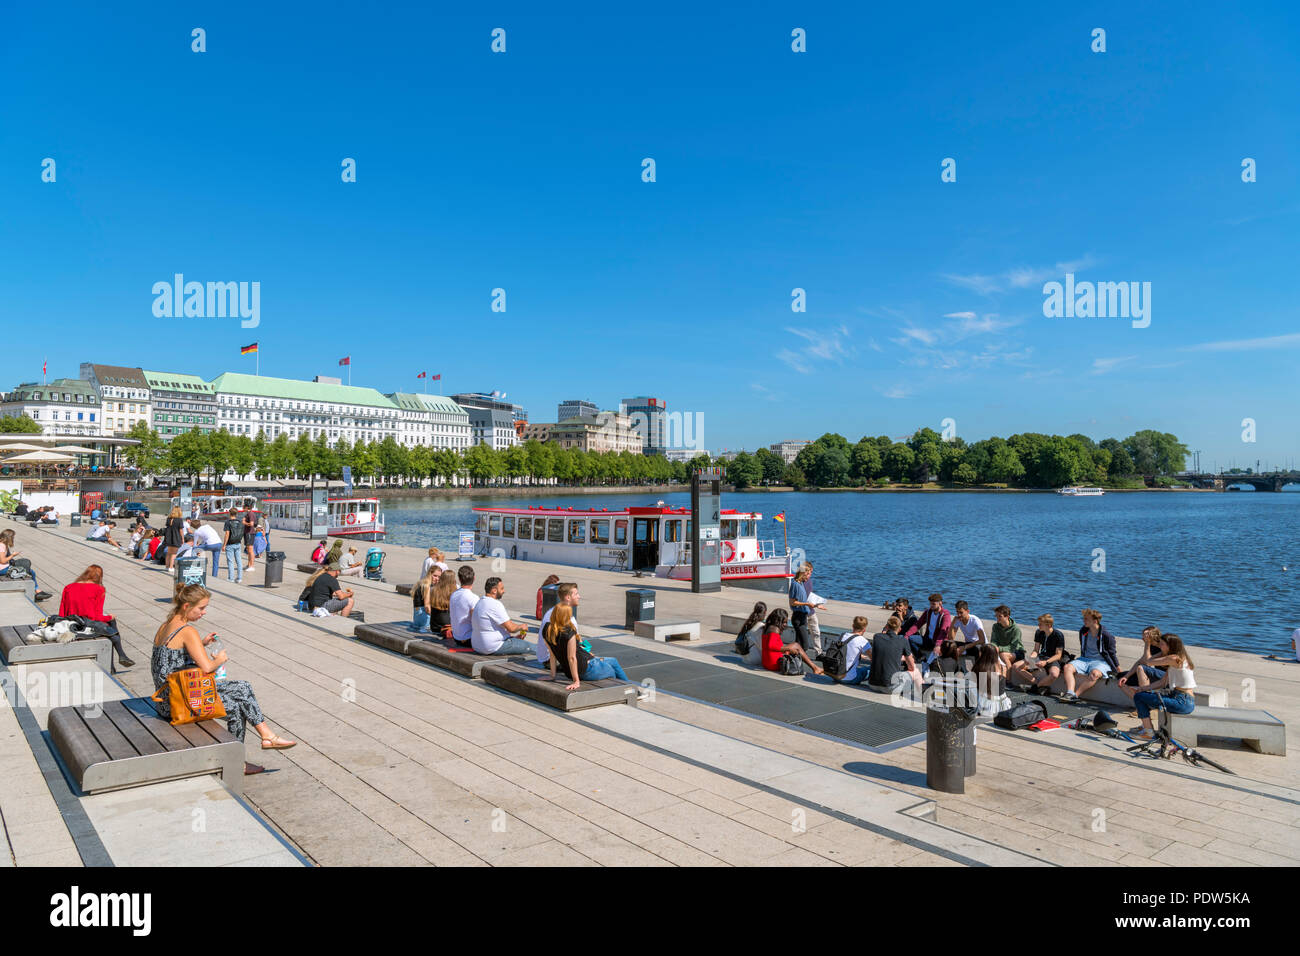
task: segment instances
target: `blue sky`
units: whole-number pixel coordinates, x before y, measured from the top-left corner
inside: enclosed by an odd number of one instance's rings
[[[1176,432],[1210,464],[1300,461],[1297,408],[1300,307],[1295,281],[1300,215],[1300,136],[1295,119],[1300,18],[1293,5],[1094,4],[1084,13],[1029,4],[821,5],[654,5],[619,17],[596,5],[559,4],[546,17],[509,4],[458,15],[425,6],[223,4],[9,7],[1,19],[0,311],[26,345],[0,355],[0,388],[37,378],[46,351],[55,377],[88,360],[191,372],[253,371],[238,346],[259,340],[263,375],[339,374],[338,357],[352,355],[354,384],[415,391],[417,372],[442,373],[444,391],[504,389],[539,421],[552,421],[558,399],[583,397],[608,408],[626,395],[651,394],[704,416],[704,443],[713,451],[823,433],[899,435],[952,418],[965,439],[1030,430],[1122,437],[1141,427]],[[191,280],[261,282],[261,326],[250,331],[231,318],[154,318],[151,287],[179,272]],[[1044,318],[1042,285],[1069,271],[1079,280],[1151,282],[1151,326],[1136,330],[1126,318]],[[207,30],[207,53],[191,53],[191,28]],[[357,183],[340,182],[342,158],[356,158]],[[806,29],[808,53],[790,51],[793,28]],[[507,53],[489,51],[494,27],[506,29]],[[939,181],[943,158],[957,160],[957,182]],[[806,289],[807,312],[791,312],[791,289]],[[1242,158],[1256,160],[1258,182],[1241,182]],[[40,182],[44,157],[56,159],[57,182]],[[507,312],[489,311],[495,287],[506,289]],[[1093,28],[1106,29],[1106,53],[1091,52]],[[1257,442],[1242,442],[1242,418],[1255,419]],[[641,182],[644,157],[655,159],[657,182]]]

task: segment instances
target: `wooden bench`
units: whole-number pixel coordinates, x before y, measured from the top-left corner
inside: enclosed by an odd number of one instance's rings
[[[397,584],[395,587],[396,592],[401,595],[407,596],[411,596],[414,585],[410,584]]]
[[[358,640],[391,650],[471,679],[480,679],[483,665],[519,659],[528,655],[481,655],[471,649],[450,646],[440,638],[427,632],[418,636],[403,621],[359,625],[353,633]]]
[[[672,640],[698,641],[700,637],[700,623],[696,621],[676,620],[634,621],[634,633],[640,637],[645,637],[661,642],[666,642]]]
[[[1285,723],[1265,711],[1223,707],[1196,709],[1186,715],[1171,714],[1163,709],[1160,713],[1160,725],[1175,739],[1187,746],[1195,747],[1201,736],[1242,740],[1245,745],[1258,753],[1285,756]]]
[[[570,712],[612,704],[637,704],[637,685],[611,678],[590,682],[582,682],[576,691],[565,690],[569,682],[563,675],[559,681],[552,681],[548,670],[537,665],[514,661],[488,663],[481,671],[482,679],[490,685],[562,711]]]
[[[225,787],[234,794],[242,793],[245,751],[244,744],[227,731],[223,723],[211,720],[176,726],[158,717],[151,700],[139,698],[122,701],[108,701],[96,706],[58,707],[50,711],[48,722],[49,738],[81,791],[90,794],[215,773],[219,774]]]
[[[312,574],[316,571],[321,569],[321,565],[311,562],[296,563],[296,569],[301,572],[308,574]]]
[[[78,639],[65,643],[27,643],[25,637],[33,631],[35,625],[0,626],[0,652],[8,665],[81,659],[92,659],[108,674],[112,668],[112,644],[107,638]]]

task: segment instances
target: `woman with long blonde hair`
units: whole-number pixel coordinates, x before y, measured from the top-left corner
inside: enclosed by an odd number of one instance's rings
[[[412,587],[411,594],[413,607],[411,629],[418,633],[427,633],[430,629],[433,592],[442,574],[442,570],[435,565],[430,567],[426,574]]]
[[[215,632],[202,637],[196,625],[206,614],[212,593],[200,585],[192,584],[177,588],[167,618],[155,633],[151,658],[151,671],[155,688],[160,691],[154,705],[160,717],[171,720],[170,703],[167,687],[169,675],[179,670],[197,668],[204,674],[213,674],[228,661],[224,648],[214,657],[208,655],[207,648],[216,638]],[[280,738],[269,727],[248,681],[217,679],[216,688],[227,715],[227,730],[242,742],[250,723],[260,736],[262,750],[283,750],[296,746],[296,741]],[[265,768],[246,762],[245,774],[260,773]]]
[[[168,570],[172,570],[176,555],[183,543],[184,531],[184,520],[179,506],[173,506],[166,522],[164,539],[162,543],[166,548],[166,566]]]
[[[457,576],[449,571],[441,572],[434,586],[430,600],[430,631],[445,638],[451,637],[450,599],[458,586]]]
[[[583,648],[575,625],[571,606],[557,604],[542,635],[550,650],[549,665],[552,681],[557,680],[557,664],[571,682],[567,685],[566,690],[577,690],[581,682],[615,678],[625,681],[630,680],[616,658],[601,658],[593,656]]]
[[[1120,685],[1125,692],[1131,695],[1142,725],[1142,730],[1131,735],[1137,740],[1151,740],[1154,736],[1151,715],[1152,710],[1162,710],[1179,715],[1190,714],[1195,708],[1194,691],[1197,685],[1194,676],[1194,665],[1186,646],[1176,634],[1163,634],[1155,640],[1164,653],[1148,661],[1153,668],[1164,668],[1164,676],[1149,683],[1146,671],[1141,668],[1136,669],[1137,684],[1132,686],[1127,684]]]

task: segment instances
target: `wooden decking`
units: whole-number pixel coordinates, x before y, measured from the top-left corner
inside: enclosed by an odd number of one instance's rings
[[[960,797],[925,789],[923,743],[880,753],[662,693],[633,711],[637,720],[621,730],[556,712],[484,685],[351,639],[354,624],[340,618],[312,619],[291,610],[305,576],[291,569],[315,543],[277,532],[274,547],[289,552],[284,584],[274,589],[217,581],[205,626],[219,633],[230,654],[230,677],[250,680],[275,731],[301,741],[292,751],[263,754],[250,732],[246,757],[274,771],[245,780],[245,797],[308,858],[323,865],[723,864],[942,865],[982,857],[978,840],[949,845],[954,830],[1047,862],[1105,865],[1295,864],[1300,861],[1300,803],[1296,756],[1261,756],[1242,749],[1214,753],[1241,776],[1230,777],[1173,763],[1136,762],[1111,744],[1064,731],[1039,736],[979,729],[979,772]],[[169,604],[171,580],[164,572],[83,543],[74,529],[19,530],[18,546],[32,558],[44,587],[54,593],[94,561],[104,566],[110,613],[116,614],[136,667],[118,676],[134,695],[150,695],[149,643]],[[715,595],[693,595],[679,583],[528,563],[480,560],[475,564],[480,581],[491,573],[506,580],[508,609],[528,620],[538,584],[552,570],[581,585],[583,628],[604,632],[621,627],[625,589],[652,585],[660,617],[715,622],[720,613],[746,613],[755,595],[730,588]],[[1240,706],[1244,679],[1255,703],[1297,727],[1300,667],[1201,649],[1197,677],[1229,689],[1231,705]],[[350,581],[370,622],[409,618],[411,604],[390,583],[413,579],[425,554],[420,549],[385,546],[389,583]],[[731,754],[726,770],[674,751],[674,730],[711,733]],[[907,826],[889,824],[900,805],[936,800],[938,828],[909,816]],[[864,611],[876,627],[884,612],[834,602],[823,617],[837,625]],[[783,773],[781,786],[765,784],[762,762],[792,759],[809,769]],[[669,646],[664,652],[693,656],[730,636],[706,629],[700,647]],[[840,810],[828,787],[860,799],[862,820]],[[10,803],[0,782],[0,811],[9,825]],[[1121,658],[1133,655],[1136,643],[1121,640]],[[261,565],[244,581],[261,582]]]

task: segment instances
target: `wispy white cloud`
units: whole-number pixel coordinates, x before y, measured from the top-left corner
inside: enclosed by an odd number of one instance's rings
[[[910,396],[911,391],[907,386],[896,385],[880,392],[884,397],[890,399],[903,399]]]
[[[847,340],[850,336],[848,328],[844,324],[830,330],[786,327],[785,331],[808,343],[796,349],[782,348],[776,354],[777,358],[802,374],[810,374],[816,362],[823,361],[839,362],[856,354]]]
[[[976,312],[967,311],[944,314],[943,318],[947,318],[967,320],[975,320],[977,316]]]
[[[1245,339],[1223,340],[1182,347],[1181,351],[1243,351],[1265,349],[1285,348],[1300,345],[1300,332],[1275,336]]]
[[[991,295],[1011,289],[1020,289],[1035,286],[1054,278],[1063,277],[1066,272],[1077,272],[1095,265],[1097,261],[1089,254],[1075,260],[1059,262],[1050,267],[1013,267],[996,274],[941,274],[944,280],[983,295]]]
[[[1090,374],[1097,375],[1107,374],[1119,366],[1131,361],[1135,360],[1138,356],[1131,355],[1118,357],[1100,358],[1094,360]]]

